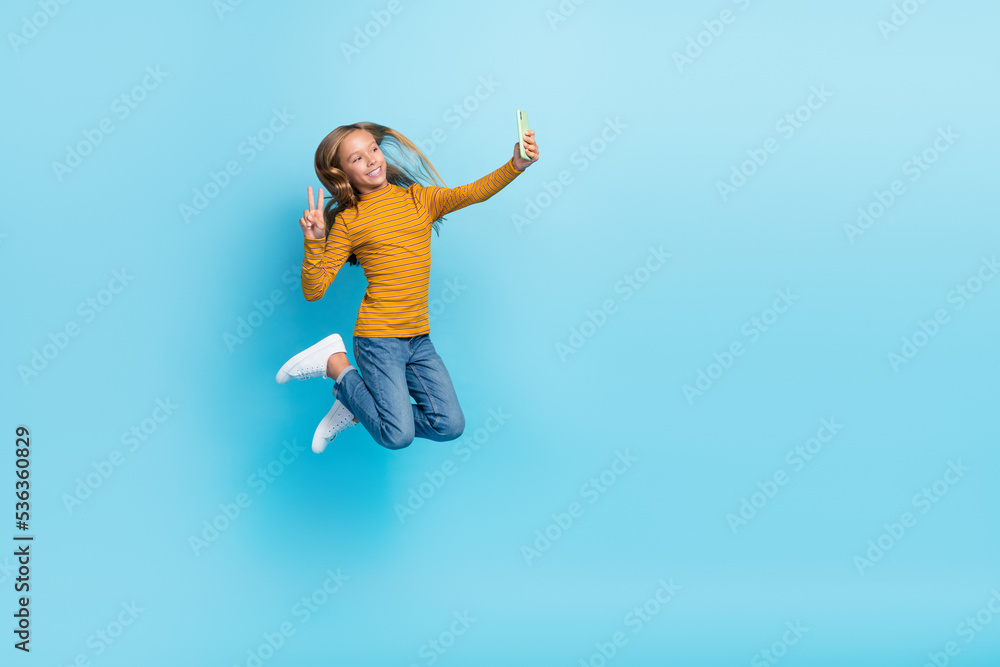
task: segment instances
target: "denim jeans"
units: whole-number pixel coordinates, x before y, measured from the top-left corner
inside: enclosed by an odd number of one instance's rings
[[[390,449],[407,447],[415,437],[438,441],[457,439],[465,429],[465,419],[449,374],[427,333],[413,337],[353,337],[353,351],[358,368],[347,367],[336,380],[333,393],[353,414],[379,444]],[[417,404],[410,402],[411,395]]]

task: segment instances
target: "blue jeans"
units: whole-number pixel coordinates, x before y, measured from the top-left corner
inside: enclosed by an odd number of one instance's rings
[[[333,393],[353,414],[379,444],[390,449],[398,449],[408,446],[415,437],[438,441],[446,441],[458,438],[464,432],[465,422],[450,376],[427,333],[412,337],[353,337],[353,352],[359,368],[347,367],[336,380]],[[410,395],[417,403],[410,403]]]

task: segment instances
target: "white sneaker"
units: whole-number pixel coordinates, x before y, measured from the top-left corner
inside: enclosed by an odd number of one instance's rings
[[[342,402],[336,399],[331,409],[319,424],[314,434],[312,442],[312,450],[318,454],[323,452],[328,444],[341,432],[360,423]]]
[[[340,335],[335,333],[297,354],[287,361],[279,370],[276,375],[276,379],[279,384],[286,384],[292,379],[302,380],[318,377],[328,378],[326,373],[327,363],[330,355],[339,352],[347,352]]]

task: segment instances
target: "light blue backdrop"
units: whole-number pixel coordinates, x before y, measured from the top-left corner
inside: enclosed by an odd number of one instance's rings
[[[997,408],[1000,234],[997,230],[998,5],[990,2],[565,2],[463,3],[71,2],[18,0],[3,5],[4,214],[0,220],[3,309],[3,541],[0,575],[4,665],[646,665],[995,665],[1000,658]],[[300,225],[315,147],[337,125],[366,119],[388,125],[419,141],[450,187],[468,183],[502,165],[513,153],[515,108],[529,113],[542,159],[489,201],[452,214],[432,241],[431,336],[453,377],[468,423],[462,440],[388,451],[355,427],[317,457],[307,447],[332,398],[329,379],[278,386],[273,375],[286,358],[334,331],[349,339],[365,284],[361,268],[346,266],[320,302],[305,302],[297,279],[303,252]],[[14,431],[21,424],[31,432],[31,653],[14,650]]]

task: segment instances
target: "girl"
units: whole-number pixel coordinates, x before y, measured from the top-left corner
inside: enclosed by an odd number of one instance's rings
[[[334,378],[334,405],[314,433],[312,449],[319,454],[340,431],[360,422],[380,445],[394,450],[408,446],[416,436],[442,442],[460,437],[466,424],[450,376],[429,337],[428,296],[430,261],[430,233],[445,214],[489,199],[539,158],[533,130],[526,131],[522,141],[530,160],[522,159],[516,142],[513,157],[496,170],[470,184],[454,188],[421,185],[417,173],[382,153],[383,144],[412,153],[421,165],[440,176],[417,146],[396,130],[374,123],[360,122],[335,128],[319,145],[314,159],[317,176],[332,198],[325,206],[322,187],[314,204],[312,188],[307,188],[309,206],[299,221],[304,235],[303,294],[309,302],[321,298],[345,261],[362,266],[368,283],[353,333],[353,350],[358,369],[348,362],[341,335],[334,333],[291,358],[277,373],[277,382],[317,377]]]

